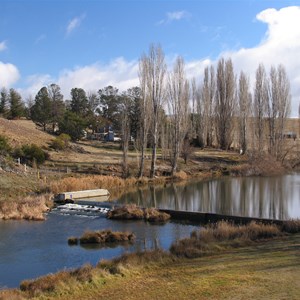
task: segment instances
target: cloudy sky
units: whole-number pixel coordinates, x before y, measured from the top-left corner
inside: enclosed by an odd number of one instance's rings
[[[55,82],[60,85],[66,99],[69,97],[71,87],[80,87],[88,91],[95,91],[108,85],[113,85],[121,91],[139,84],[137,74],[139,57],[148,50],[150,43],[161,44],[170,65],[178,54],[184,57],[189,78],[195,76],[200,83],[204,67],[215,63],[221,57],[231,57],[237,74],[243,69],[253,80],[258,63],[264,63],[267,70],[273,65],[284,64],[290,80],[292,96],[292,116],[297,116],[300,99],[300,1],[242,0],[200,0],[196,1],[164,0],[89,0],[0,0],[0,87],[17,88],[25,98],[36,93],[42,86]]]

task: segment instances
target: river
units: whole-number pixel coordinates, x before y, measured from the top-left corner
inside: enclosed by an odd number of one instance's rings
[[[36,277],[66,268],[78,267],[88,262],[94,265],[100,260],[112,258],[127,252],[154,248],[158,246],[164,249],[168,249],[173,241],[188,236],[199,225],[174,222],[169,222],[164,225],[156,225],[141,221],[114,221],[106,219],[105,214],[92,209],[88,211],[79,207],[79,209],[57,209],[47,214],[47,220],[43,222],[13,221],[0,221],[0,288],[7,287],[17,287],[22,280]],[[201,182],[190,182],[186,184],[170,184],[163,187],[152,187],[148,189],[140,189],[126,194],[119,199],[114,199],[110,202],[101,204],[107,207],[115,204],[134,203],[146,207],[155,207],[169,209],[206,212],[234,215],[278,219],[300,218],[300,174],[272,177],[234,178],[223,178]],[[137,237],[136,241],[133,245],[110,248],[71,246],[67,244],[67,239],[72,236],[80,237],[85,230],[101,230],[104,229],[111,229],[115,231],[133,231]]]

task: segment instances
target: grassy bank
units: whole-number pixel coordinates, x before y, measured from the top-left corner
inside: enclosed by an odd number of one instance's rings
[[[110,261],[100,261],[96,267],[86,265],[78,269],[51,274],[34,280],[28,280],[21,283],[20,290],[8,290],[0,292],[0,299],[138,299],[282,299],[299,299],[300,293],[300,284],[297,279],[300,275],[300,266],[299,255],[300,247],[299,220],[292,227],[297,226],[298,234],[289,235],[274,225],[267,225],[252,224],[245,226],[234,226],[222,223],[218,225],[208,227],[202,232],[203,244],[209,251],[198,257],[166,252],[159,250],[128,254]],[[200,239],[199,232],[194,232],[189,239],[193,240]],[[190,249],[186,248],[187,254]]]

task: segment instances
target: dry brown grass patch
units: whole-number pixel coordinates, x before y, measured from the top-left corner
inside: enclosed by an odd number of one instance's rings
[[[299,233],[300,231],[300,219],[292,219],[294,220],[290,220],[284,221],[281,227],[281,229],[283,232],[292,233]]]
[[[130,205],[125,205],[121,207],[117,207],[108,212],[107,217],[107,218],[111,219],[132,220],[139,220],[144,219],[145,221],[154,222],[165,222],[169,220],[170,219],[170,215],[164,212],[161,212],[155,208],[146,208],[144,209],[139,207],[134,204],[128,204]]]
[[[18,199],[15,201],[0,201],[0,219],[5,219],[3,220],[12,219],[19,220],[23,219],[30,220],[45,220],[44,213],[49,210],[49,203],[51,203],[50,199],[51,199],[52,195],[48,194],[37,196],[30,196],[23,198]]]
[[[205,254],[222,250],[222,248],[246,244],[253,241],[281,236],[282,234],[281,230],[275,224],[263,224],[252,222],[250,224],[237,226],[228,222],[222,221],[215,224],[211,224],[204,228],[197,231],[192,232],[191,237],[176,242],[171,246],[170,251],[177,256],[194,257],[201,256]]]
[[[52,182],[50,185],[50,189],[53,193],[57,194],[57,193],[74,191],[83,190],[103,188],[107,189],[114,188],[112,189],[118,188],[122,188],[135,185],[137,183],[137,179],[133,178],[123,179],[118,177],[112,176],[94,175],[96,176],[87,176],[78,178],[70,177],[65,178],[61,180]]]
[[[140,208],[134,204],[129,204],[131,205],[126,205],[121,207],[117,207],[109,211],[107,215],[107,218],[111,219],[132,220],[140,220],[144,218],[144,211]]]
[[[101,244],[110,243],[129,242],[133,242],[135,239],[135,235],[131,232],[114,232],[110,230],[104,230],[100,231],[87,231],[81,236],[79,240],[80,244],[88,244],[92,243]]]

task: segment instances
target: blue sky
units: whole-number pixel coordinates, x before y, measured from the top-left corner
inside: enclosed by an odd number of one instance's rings
[[[135,0],[120,1],[108,0],[91,1],[75,0],[22,0],[17,1],[0,0],[0,87],[4,86],[17,88],[25,98],[36,93],[42,86],[54,82],[60,85],[67,99],[72,87],[81,87],[94,92],[110,83],[122,90],[138,84],[137,69],[137,62],[142,53],[148,51],[150,43],[160,43],[170,64],[176,55],[182,55],[186,61],[188,76],[197,78],[200,83],[204,67],[209,64],[214,64],[221,56],[232,57],[237,74],[242,69],[247,72],[252,80],[259,63],[263,62],[267,69],[273,64],[283,63],[287,70],[291,83],[293,99],[292,115],[296,115],[300,99],[300,1],[265,1],[261,0],[219,1],[213,0],[209,1]]]

